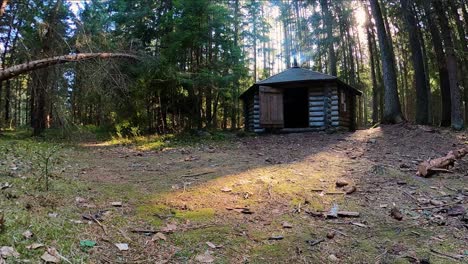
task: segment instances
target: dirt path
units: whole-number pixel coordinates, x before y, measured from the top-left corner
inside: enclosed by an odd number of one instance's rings
[[[122,253],[111,247],[98,248],[90,257],[98,262],[130,262],[135,263],[212,261],[218,263],[324,263],[328,262],[353,263],[403,263],[428,260],[432,263],[457,263],[468,254],[468,240],[466,207],[468,198],[468,164],[466,160],[458,162],[451,174],[439,174],[431,178],[421,178],[414,176],[415,167],[421,160],[442,155],[448,151],[466,143],[467,135],[406,125],[386,127],[349,133],[326,134],[320,133],[273,135],[239,139],[207,145],[142,152],[129,147],[108,147],[90,144],[80,159],[84,165],[78,177],[93,184],[89,196],[99,205],[113,200],[124,200],[124,207],[114,211],[103,223],[107,226],[110,234],[104,236],[97,225],[90,226],[87,232],[95,234],[97,240],[117,241],[128,240],[131,250]],[[329,211],[335,205],[339,210],[360,212],[360,217],[329,219],[319,215]],[[335,184],[337,179],[344,179],[358,190],[347,196]],[[144,233],[131,233],[133,229],[164,230],[166,241]],[[390,209],[397,206],[403,215],[403,221],[398,221],[390,216]]]

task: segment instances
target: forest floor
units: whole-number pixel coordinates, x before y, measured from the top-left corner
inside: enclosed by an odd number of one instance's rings
[[[7,245],[19,254],[14,258],[3,252],[7,264],[29,260],[36,264],[41,257],[55,257],[65,263],[342,263],[459,263],[468,260],[468,216],[466,212],[468,199],[468,158],[456,163],[449,173],[439,173],[428,178],[415,176],[416,165],[425,159],[443,156],[449,151],[468,144],[467,132],[455,133],[449,130],[403,124],[358,131],[354,133],[311,133],[239,137],[227,135],[223,140],[202,140],[192,144],[173,144],[170,138],[157,142],[150,139],[119,146],[118,141],[89,141],[60,144],[60,149],[55,150],[56,143],[20,139],[6,133],[0,143],[3,154],[0,175],[0,209],[4,215],[5,224],[0,220],[0,248]],[[46,157],[58,155],[61,160],[51,159],[50,191],[43,191],[43,181],[38,179],[43,173]],[[332,210],[360,212],[358,217],[327,218],[322,215]],[[337,180],[345,180],[357,189],[353,194],[346,194],[336,184]],[[394,206],[404,215],[400,222],[389,214]],[[119,250],[115,243],[128,244],[128,250]],[[37,249],[27,249],[35,242]]]

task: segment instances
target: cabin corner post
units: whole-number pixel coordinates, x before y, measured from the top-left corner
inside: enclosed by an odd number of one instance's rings
[[[252,118],[253,124],[253,132],[259,133],[260,132],[264,132],[260,124],[260,114],[261,116],[260,109],[260,101],[259,92],[258,90],[254,93],[253,100],[253,114]]]
[[[350,98],[350,123],[349,130],[352,131],[356,131],[356,97],[355,95],[351,95]]]

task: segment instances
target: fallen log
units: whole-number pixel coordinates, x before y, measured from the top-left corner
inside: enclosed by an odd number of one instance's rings
[[[75,62],[93,59],[102,59],[119,58],[123,58],[135,60],[139,60],[138,56],[132,54],[120,53],[80,53],[76,54],[73,54],[46,58],[28,62],[3,69],[0,69],[0,82],[14,77],[27,72],[51,66],[52,65],[62,64],[70,62]]]
[[[417,175],[424,177],[427,177],[434,173],[438,171],[446,171],[449,166],[453,165],[455,161],[462,158],[468,154],[468,147],[466,147],[461,149],[450,151],[446,156],[430,160],[424,161],[418,165],[418,170]]]

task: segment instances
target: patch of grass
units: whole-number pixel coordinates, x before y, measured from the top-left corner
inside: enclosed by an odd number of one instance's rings
[[[231,226],[215,226],[217,227],[212,227],[201,229],[190,230],[185,232],[176,232],[170,236],[171,240],[178,246],[182,248],[175,256],[177,262],[186,262],[191,260],[196,255],[210,249],[205,242],[211,242],[217,245],[223,245],[222,255],[216,256],[216,263],[229,263],[228,259],[233,259],[238,254],[239,250],[247,244],[247,241],[245,237],[237,236]]]
[[[145,205],[138,206],[136,210],[137,214],[137,216],[143,219],[148,222],[152,225],[156,227],[161,227],[164,223],[165,219],[173,217],[175,215],[175,211],[169,207],[165,205],[157,204],[143,204]]]
[[[183,211],[177,210],[175,213],[175,218],[182,220],[189,220],[192,222],[205,222],[213,219],[215,215],[215,210],[212,208],[202,208],[197,210],[189,211]]]

